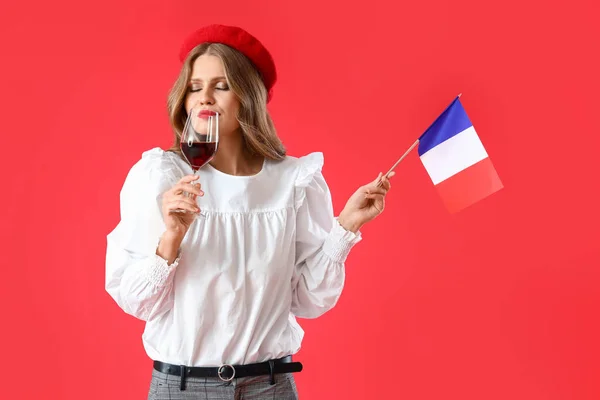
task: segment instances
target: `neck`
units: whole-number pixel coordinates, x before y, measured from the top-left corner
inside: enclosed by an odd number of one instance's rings
[[[230,175],[243,176],[256,175],[262,168],[263,156],[252,155],[247,151],[241,134],[237,133],[232,135],[222,136],[219,141],[218,149],[216,154],[210,163],[214,168],[222,172]]]

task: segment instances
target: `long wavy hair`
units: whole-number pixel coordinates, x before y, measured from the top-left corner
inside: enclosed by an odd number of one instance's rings
[[[230,89],[239,98],[240,105],[237,117],[241,130],[245,145],[251,154],[257,154],[272,160],[283,160],[286,155],[286,150],[278,136],[272,120],[267,109],[267,91],[258,71],[247,57],[240,52],[224,44],[212,43],[204,43],[194,48],[188,55],[168,96],[167,106],[170,123],[174,132],[174,143],[169,150],[178,153],[181,157],[180,144],[182,133],[187,117],[187,113],[185,109],[185,101],[189,92],[194,60],[204,54],[219,57],[223,64],[226,78]]]

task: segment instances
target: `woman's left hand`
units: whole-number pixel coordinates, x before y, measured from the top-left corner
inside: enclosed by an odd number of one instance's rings
[[[389,179],[394,176],[395,172],[391,172],[386,178],[381,172],[376,179],[366,185],[360,187],[348,200],[343,210],[339,215],[338,220],[341,226],[350,231],[356,232],[366,223],[372,220],[383,212],[385,205],[385,197],[391,186]],[[378,184],[381,179],[382,185],[378,187]]]

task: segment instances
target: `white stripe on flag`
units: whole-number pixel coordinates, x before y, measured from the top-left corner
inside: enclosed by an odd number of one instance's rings
[[[425,168],[435,185],[449,178],[459,172],[488,157],[487,153],[473,126],[472,126],[433,148],[428,151],[420,157]]]

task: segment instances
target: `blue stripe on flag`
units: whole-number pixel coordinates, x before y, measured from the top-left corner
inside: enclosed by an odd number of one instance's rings
[[[418,152],[420,156],[436,146],[447,140],[468,128],[472,126],[472,124],[458,97],[440,114],[433,124],[420,136],[419,141]]]

